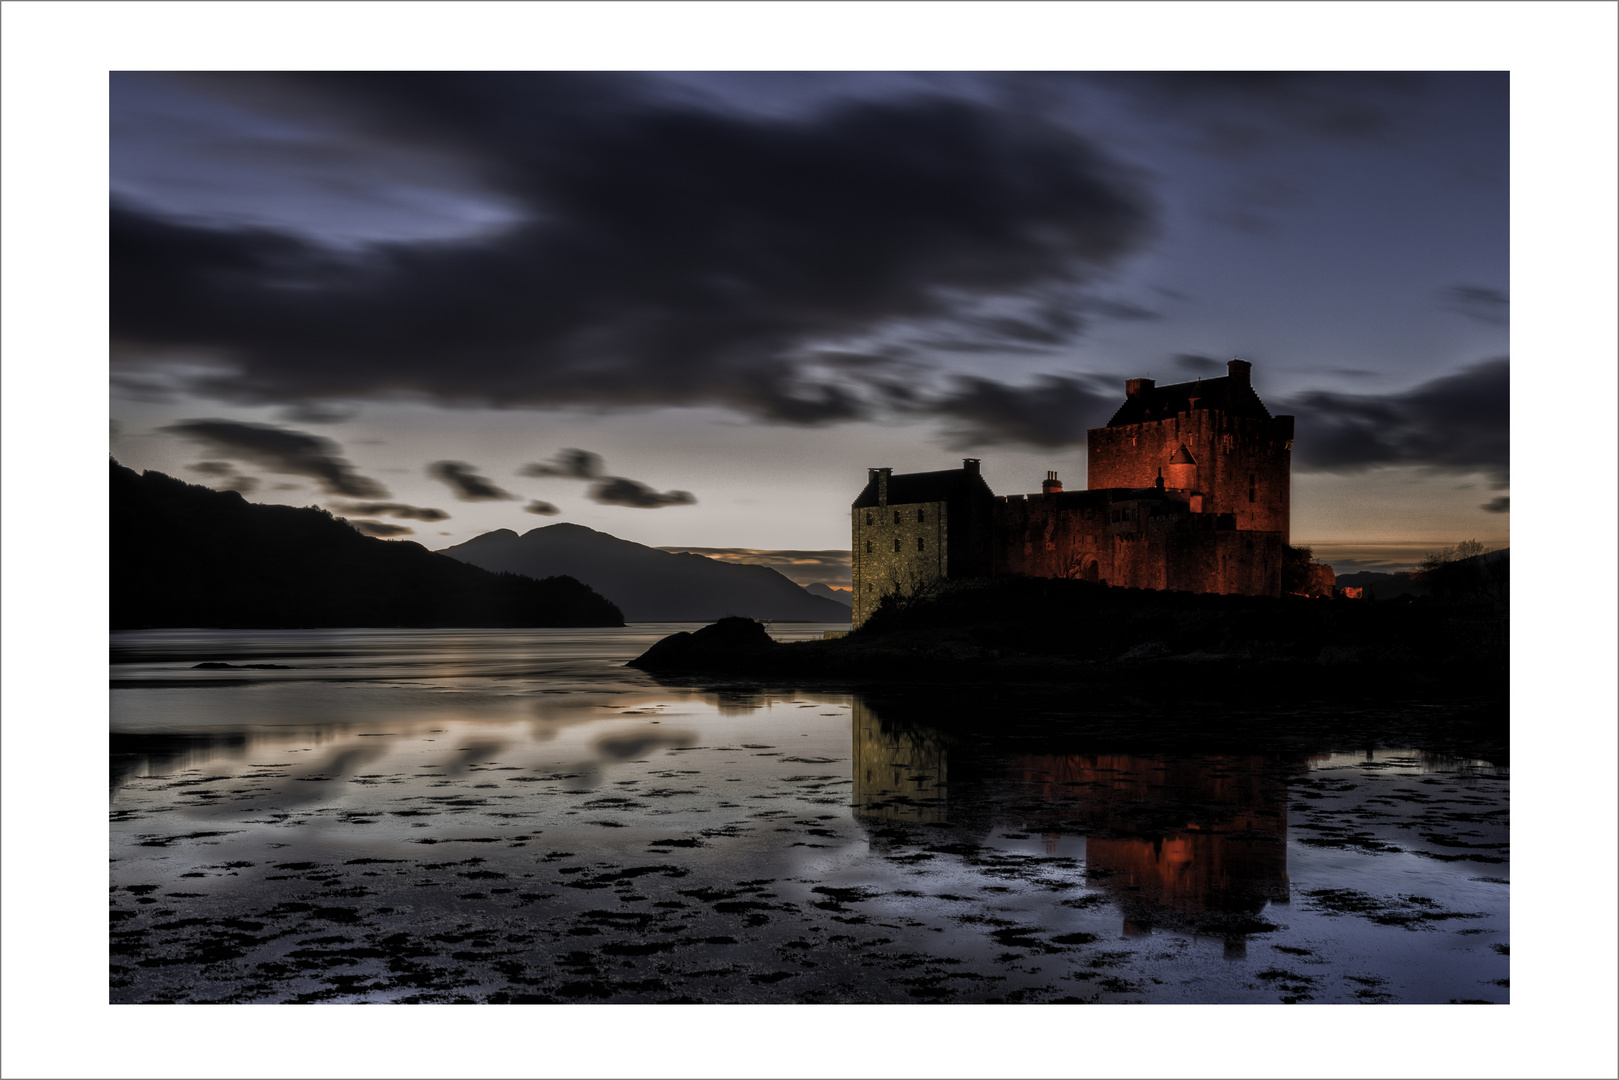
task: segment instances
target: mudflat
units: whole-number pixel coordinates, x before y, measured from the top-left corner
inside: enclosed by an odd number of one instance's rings
[[[114,637],[109,996],[113,1002],[1043,1002],[1508,1001],[1509,761],[1479,699],[1398,698],[1360,705],[1287,694],[1240,709],[1149,693],[934,692],[915,686],[863,691],[661,682],[623,665],[677,626],[587,631],[162,632]],[[819,638],[808,625],[780,636]]]

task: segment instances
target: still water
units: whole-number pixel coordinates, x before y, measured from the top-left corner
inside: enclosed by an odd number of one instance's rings
[[[155,631],[112,636],[111,1001],[634,1002],[1422,1002],[1508,1001],[1508,773],[1503,767],[1393,745],[1131,751],[1054,733],[1004,701],[899,699],[779,688],[721,691],[662,685],[622,664],[678,625],[596,630],[376,631]],[[773,630],[780,639],[820,637],[819,626]]]

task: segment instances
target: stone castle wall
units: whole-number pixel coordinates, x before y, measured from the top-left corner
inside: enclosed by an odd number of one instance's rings
[[[1204,512],[1233,515],[1238,530],[1272,531],[1290,535],[1290,453],[1292,426],[1290,418],[1267,420],[1228,416],[1206,410],[1194,410],[1155,420],[1113,428],[1094,429],[1088,433],[1087,484],[1092,489],[1153,487],[1162,468],[1166,481],[1170,479],[1169,460],[1183,444],[1196,460],[1195,482],[1186,486],[1204,493]]]
[[[853,625],[860,626],[875,610],[883,595],[896,590],[909,594],[919,586],[948,575],[950,518],[948,504],[941,502],[880,505],[852,510],[852,549]]]
[[[1150,410],[1200,401],[1191,386],[1156,394],[1150,380],[1129,380],[1126,416],[1146,416],[1143,420],[1088,431],[1088,489],[1062,493],[1053,473],[1041,494],[991,497],[978,478],[977,459],[964,463],[981,494],[952,493],[950,502],[887,504],[889,470],[872,470],[880,505],[853,510],[853,625],[861,626],[888,592],[910,593],[932,581],[1002,574],[1095,581],[1113,586],[1196,592],[1280,596],[1283,555],[1290,538],[1290,456],[1294,426],[1293,416],[1268,417],[1250,389],[1246,362],[1231,361],[1231,382],[1212,387],[1210,404],[1153,417]]]
[[[994,573],[1094,581],[1112,586],[1255,595],[1279,595],[1283,540],[1279,532],[1237,531],[1230,517],[1193,513],[1175,498],[1111,500],[1106,492],[1080,492],[1054,495],[1005,496],[996,500]]]

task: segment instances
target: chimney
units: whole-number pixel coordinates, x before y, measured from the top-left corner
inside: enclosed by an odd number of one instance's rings
[[[877,487],[877,505],[886,507],[888,499],[888,482],[892,473],[892,468],[868,468],[868,482],[876,481]]]
[[[963,471],[971,475],[980,475],[980,459],[974,458],[963,458]]]
[[[1245,385],[1251,385],[1251,364],[1247,361],[1239,359],[1228,360],[1228,374],[1232,381]]]
[[[1056,471],[1048,471],[1045,479],[1042,484],[1042,494],[1048,495],[1062,492],[1063,488]]]
[[[1127,398],[1134,398],[1151,391],[1155,388],[1155,379],[1136,378],[1126,380],[1126,390]]]

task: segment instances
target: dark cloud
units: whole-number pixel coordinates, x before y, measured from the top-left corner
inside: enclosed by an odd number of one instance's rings
[[[337,423],[351,419],[358,415],[359,410],[351,406],[319,402],[303,402],[282,410],[281,417],[289,422],[322,424]]]
[[[273,473],[303,476],[316,480],[327,493],[355,498],[387,497],[388,491],[380,483],[355,472],[353,466],[341,456],[341,448],[332,440],[302,432],[261,424],[245,423],[220,419],[186,420],[160,429],[199,442],[215,455],[233,460],[250,462]]]
[[[978,377],[960,377],[951,393],[927,401],[921,408],[946,418],[948,435],[953,446],[968,447],[1002,444],[1018,444],[1049,449],[1083,444],[1088,429],[1104,425],[1118,407],[1120,394],[1112,391],[1098,392],[1089,381],[1070,376],[1044,375],[1031,386],[1017,387]]]
[[[427,474],[449,486],[457,498],[463,501],[511,500],[517,497],[493,484],[490,480],[475,473],[473,466],[466,463],[448,460],[435,462],[426,467]]]
[[[552,462],[527,464],[517,471],[521,475],[535,477],[561,477],[586,480],[601,477],[603,470],[603,460],[600,455],[578,448],[568,448],[559,452]]]
[[[1491,513],[1510,513],[1510,495],[1503,495],[1492,498],[1489,502],[1482,504],[1481,509]]]
[[[386,538],[413,534],[414,530],[407,526],[381,522],[372,520],[350,520],[348,524],[365,535],[373,537]]]
[[[409,396],[445,403],[509,406],[720,405],[767,420],[811,424],[864,416],[872,406],[853,386],[804,362],[814,350],[930,321],[949,327],[957,347],[997,348],[1008,337],[1041,348],[1066,341],[1083,322],[1038,310],[991,322],[956,321],[978,301],[1039,299],[1086,285],[1142,248],[1152,233],[1152,212],[1140,182],[1067,127],[1034,114],[944,96],[845,102],[791,119],[706,110],[688,101],[648,95],[636,78],[561,74],[321,73],[275,76],[248,73],[189,77],[189,85],[290,122],[337,125],[357,139],[451,157],[488,192],[523,210],[518,225],[474,239],[341,250],[267,228],[183,225],[118,202],[111,211],[111,321],[118,369],[133,378],[163,377],[175,388],[235,401],[299,403]],[[190,366],[164,369],[157,358],[184,354]],[[1116,304],[1106,317],[1143,317]]]
[[[605,477],[587,492],[587,497],[601,504],[641,508],[659,508],[668,506],[696,504],[696,499],[691,493],[683,491],[673,491],[661,493],[642,483],[622,477]]]
[[[1423,74],[1406,72],[1240,71],[1118,72],[1079,77],[1090,83],[1132,95],[1143,107],[1158,115],[1175,118],[1195,128],[1205,149],[1224,154],[1246,153],[1299,133],[1330,140],[1360,141],[1387,138],[1396,133],[1430,83]]]
[[[430,522],[446,520],[451,516],[441,509],[419,507],[393,502],[374,502],[372,503],[336,503],[333,508],[341,512],[368,515],[380,514],[397,518]]]
[[[1227,365],[1210,357],[1194,354],[1179,354],[1174,357],[1174,363],[1181,369],[1200,376],[1205,374],[1214,375],[1227,375]]]
[[[560,513],[560,509],[553,504],[540,500],[532,500],[525,508],[526,513],[544,516],[553,516]]]
[[[1508,326],[1510,308],[1508,295],[1501,290],[1476,286],[1455,286],[1443,291],[1440,297],[1445,308],[1482,323],[1498,326]]]
[[[596,481],[586,496],[601,504],[645,508],[692,504],[697,501],[691,493],[682,491],[660,493],[645,484],[625,478],[605,475],[604,459],[598,454],[578,448],[568,448],[560,451],[550,463],[531,463],[518,470],[521,475],[536,477],[554,477]],[[528,508],[528,512],[546,515],[560,513],[552,504],[537,500]]]
[[[227,462],[205,461],[192,464],[189,468],[210,478],[208,486],[220,491],[236,491],[244,495],[251,493],[258,488],[260,481],[255,478],[239,474],[235,467]]]
[[[1287,402],[1279,402],[1272,410],[1297,414],[1297,438],[1293,452],[1294,464],[1303,471],[1354,472],[1379,466],[1406,465],[1456,472],[1477,472],[1489,475],[1494,486],[1505,487],[1509,477],[1509,362],[1506,357],[1479,363],[1405,391],[1386,395],[1357,395],[1320,391],[1303,394]]]

